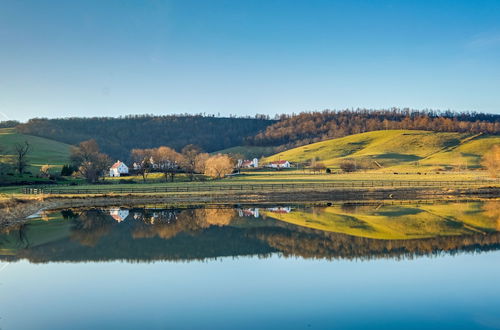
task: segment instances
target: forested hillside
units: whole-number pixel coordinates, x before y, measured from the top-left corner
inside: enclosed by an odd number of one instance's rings
[[[476,113],[466,113],[404,110],[400,109],[370,111],[363,109],[353,111],[349,110],[341,111],[306,112],[295,115],[282,115],[279,121],[253,137],[246,139],[246,144],[257,146],[282,146],[277,150],[282,150],[339,137],[371,131],[403,129],[449,132],[495,134],[500,134],[500,115]]]
[[[404,129],[434,131],[438,132],[479,133],[495,135],[500,133],[500,115],[488,114],[406,110],[402,109],[380,110],[360,110],[310,112],[281,116],[274,121],[265,116],[257,116],[253,118],[232,117],[222,118],[198,115],[180,115],[158,116],[147,115],[112,118],[107,117],[97,118],[33,119],[16,127],[20,133],[33,135],[71,144],[75,144],[92,138],[96,139],[102,150],[113,158],[128,159],[131,149],[153,148],[165,145],[178,150],[189,144],[198,145],[206,151],[211,152],[232,148],[249,157],[265,155],[316,142],[370,131]],[[16,123],[8,123],[10,127]]]
[[[48,138],[70,144],[76,144],[82,141],[94,138],[98,143],[102,151],[108,154],[114,158],[127,159],[132,148],[152,148],[164,145],[180,150],[187,144],[196,144],[208,152],[224,149],[242,144],[245,137],[252,136],[275,122],[264,117],[254,118],[220,118],[195,115],[173,115],[171,116],[129,116],[121,118],[78,118],[56,119],[32,119],[27,122],[16,127],[20,133]]]

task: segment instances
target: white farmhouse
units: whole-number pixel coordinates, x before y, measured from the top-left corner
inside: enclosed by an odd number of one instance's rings
[[[239,167],[244,168],[258,168],[259,164],[259,162],[257,158],[253,158],[253,160],[239,160]]]
[[[112,165],[109,171],[109,176],[112,177],[119,177],[123,174],[128,174],[129,172],[129,168],[122,162],[118,160],[117,162]]]
[[[267,167],[279,169],[284,168],[290,168],[291,166],[290,162],[285,160],[281,160],[279,161],[275,161],[270,163],[266,165]]]

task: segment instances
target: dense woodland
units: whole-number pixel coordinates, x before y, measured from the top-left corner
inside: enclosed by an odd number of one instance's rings
[[[279,116],[273,120],[266,116],[259,115],[253,118],[232,117],[226,118],[198,115],[179,115],[159,116],[145,115],[114,118],[105,117],[99,118],[33,119],[16,127],[22,133],[39,136],[71,144],[76,144],[94,138],[101,147],[102,151],[115,159],[127,159],[132,149],[156,148],[160,146],[167,146],[179,151],[188,144],[197,145],[205,151],[210,152],[241,145],[277,147],[277,151],[320,141],[369,131],[391,129],[407,129],[446,132],[459,132],[493,134],[500,134],[500,115],[464,112],[419,111],[404,109],[376,110],[359,109],[355,110],[312,112]]]
[[[417,111],[404,109],[374,110],[359,109],[355,110],[312,112],[307,112],[291,115],[282,115],[278,121],[253,137],[247,138],[245,142],[250,145],[261,146],[281,146],[281,150],[348,135],[378,130],[397,129],[423,130],[445,132],[460,132],[494,134],[500,134],[500,115],[476,113],[468,113],[425,111]]]
[[[17,126],[20,133],[39,136],[75,145],[86,140],[95,139],[103,152],[115,159],[127,160],[131,150],[136,149],[155,148],[161,146],[168,146],[180,151],[183,147],[189,144],[197,145],[207,152],[211,152],[243,144],[244,138],[248,136],[253,136],[274,122],[266,117],[260,116],[253,118],[222,118],[197,115],[187,115],[153,116],[145,115],[143,116],[130,116],[119,118],[110,118],[106,117],[98,118],[37,119],[31,119],[27,123]]]
[[[12,120],[7,120],[9,121],[0,121],[0,128],[13,128],[19,125],[20,123],[20,122]]]

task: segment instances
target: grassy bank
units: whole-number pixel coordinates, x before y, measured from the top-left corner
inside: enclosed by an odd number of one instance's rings
[[[247,170],[238,175],[220,180],[198,181],[189,182],[183,175],[179,177],[180,181],[171,182],[157,181],[160,177],[156,174],[145,183],[138,177],[126,177],[121,180],[114,178],[107,178],[105,184],[91,185],[87,184],[69,185],[54,185],[46,186],[46,189],[56,190],[61,189],[67,192],[91,190],[98,192],[107,192],[124,193],[139,190],[143,191],[166,190],[190,191],[205,190],[209,187],[213,187],[213,190],[224,189],[245,190],[280,190],[281,184],[285,190],[297,190],[307,186],[310,190],[323,185],[331,185],[327,188],[337,188],[390,187],[403,187],[428,185],[448,187],[499,186],[500,181],[490,179],[484,171],[451,172],[434,172],[425,174],[409,173],[396,174],[373,171],[344,174],[314,174],[300,170],[291,169],[279,171]],[[23,187],[0,187],[0,192],[9,193],[21,193]],[[275,185],[271,189],[270,185]]]
[[[396,200],[406,200],[442,198],[455,199],[459,196],[478,197],[500,196],[500,188],[473,188],[465,189],[419,188],[409,187],[400,189],[386,188],[368,188],[353,190],[340,189],[336,190],[318,188],[314,190],[302,191],[233,191],[229,194],[225,191],[204,192],[158,193],[117,194],[112,192],[100,194],[34,195],[33,196],[17,195],[4,196],[0,202],[0,224],[12,223],[23,221],[28,216],[43,208],[52,209],[57,208],[80,207],[115,206],[166,204],[172,205],[179,204],[223,204],[227,205],[257,203],[324,202],[340,201],[383,200],[387,199]]]

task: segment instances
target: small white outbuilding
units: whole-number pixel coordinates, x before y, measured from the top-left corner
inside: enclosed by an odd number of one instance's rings
[[[117,162],[112,165],[109,171],[109,176],[112,177],[119,177],[123,174],[127,174],[129,173],[129,169],[127,165],[126,165],[122,162],[118,160]]]
[[[239,167],[244,168],[258,168],[259,166],[259,162],[257,158],[253,158],[253,160],[239,160],[238,162]]]

